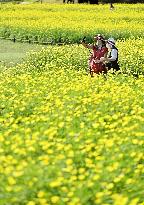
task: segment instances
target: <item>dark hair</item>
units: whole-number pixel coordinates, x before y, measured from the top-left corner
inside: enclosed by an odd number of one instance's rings
[[[105,47],[106,47],[106,41],[105,40],[101,40],[102,42],[102,46]]]

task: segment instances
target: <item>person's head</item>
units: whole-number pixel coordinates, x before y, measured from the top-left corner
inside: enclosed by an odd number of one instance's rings
[[[115,42],[114,38],[109,38],[106,43],[106,47],[108,48],[112,48],[112,46],[115,46]]]
[[[98,43],[96,44],[99,45],[105,46],[106,45],[105,42],[105,38],[100,34],[94,36],[94,41]]]

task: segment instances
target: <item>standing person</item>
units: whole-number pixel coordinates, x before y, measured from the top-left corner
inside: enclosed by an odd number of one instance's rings
[[[106,73],[107,71],[105,64],[101,61],[100,60],[101,57],[106,57],[108,52],[108,49],[107,49],[104,37],[102,35],[98,34],[99,35],[94,36],[94,42],[96,43],[92,44],[86,44],[85,41],[81,41],[82,44],[85,48],[92,49],[92,54],[89,59],[88,63],[89,67],[90,74],[93,78],[94,73],[98,74],[102,73]]]
[[[110,6],[110,10],[113,10],[114,8],[113,4],[112,3],[111,1]]]
[[[112,67],[114,71],[116,71],[120,70],[120,68],[118,62],[118,50],[115,45],[115,40],[113,38],[109,38],[107,41],[106,46],[107,47],[109,51],[107,55],[107,57],[101,57],[100,60],[101,62],[105,63],[107,70],[110,70]]]

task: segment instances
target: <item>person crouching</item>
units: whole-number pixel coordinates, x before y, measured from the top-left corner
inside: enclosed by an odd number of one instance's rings
[[[120,69],[118,62],[118,50],[115,45],[115,40],[113,38],[109,38],[106,43],[106,47],[107,47],[109,51],[107,55],[107,57],[101,57],[100,60],[101,62],[105,63],[105,65],[107,69],[108,70],[109,70],[113,69],[114,73],[115,71],[119,71]]]

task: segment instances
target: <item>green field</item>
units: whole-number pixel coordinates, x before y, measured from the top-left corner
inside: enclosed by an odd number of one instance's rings
[[[144,101],[144,69],[143,30],[142,22],[138,23],[143,17],[143,5],[124,5],[124,11],[122,5],[117,4],[117,10],[113,12],[107,11],[107,6],[75,5],[52,5],[48,4],[16,5],[7,4],[1,6],[0,35],[6,38],[12,38],[14,34],[19,41],[15,43],[9,41],[1,40],[0,57],[0,65],[1,69],[0,76],[0,189],[0,205],[144,205]],[[103,25],[101,31],[106,31],[107,36],[113,34],[117,39],[116,44],[119,50],[119,58],[120,72],[114,74],[110,71],[107,75],[95,75],[93,79],[87,73],[87,61],[89,57],[89,51],[79,44],[78,40],[83,34],[82,30],[86,31],[87,41],[92,41],[91,34],[101,30],[91,30],[88,25],[93,23],[93,17],[98,15],[99,19],[108,19]],[[29,35],[39,42],[46,41],[45,36],[55,34],[54,45],[42,45],[22,43]],[[119,33],[107,29],[112,19]],[[64,38],[65,45],[57,45],[62,34]],[[71,20],[73,26],[69,27],[66,16]],[[80,24],[85,20],[87,26],[80,28]],[[39,24],[40,20],[47,15],[51,20],[45,19]],[[66,44],[67,36],[72,44]],[[104,17],[102,8],[107,12]],[[72,13],[78,15],[72,18]],[[57,24],[60,13],[59,26]],[[94,14],[97,7],[98,13]],[[26,55],[27,50],[31,52]],[[37,9],[37,13],[33,12]]]
[[[27,53],[31,51],[36,51],[41,50],[42,47],[47,47],[45,46],[33,44],[21,43],[14,43],[10,41],[2,40],[0,40],[0,66],[3,66],[1,65],[8,67],[16,65],[17,63],[21,63],[25,58]]]

